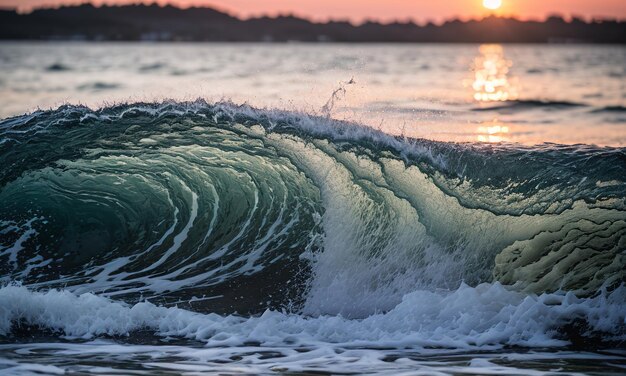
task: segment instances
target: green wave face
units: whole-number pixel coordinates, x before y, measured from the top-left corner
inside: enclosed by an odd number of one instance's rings
[[[17,280],[36,288],[65,287],[78,293],[88,291],[133,302],[143,298],[215,312],[259,312],[268,307],[297,309],[309,314],[339,313],[355,318],[396,306],[405,294],[420,288],[456,288],[462,280],[470,285],[496,280],[515,289],[537,292],[565,289],[587,294],[622,284],[626,276],[626,149],[547,145],[530,148],[507,145],[450,144],[397,138],[356,125],[294,113],[264,111],[228,104],[197,102],[123,105],[97,111],[69,106],[0,121],[0,274],[4,283]]]

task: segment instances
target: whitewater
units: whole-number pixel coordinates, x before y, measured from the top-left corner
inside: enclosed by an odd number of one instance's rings
[[[196,372],[254,373],[499,374],[583,374],[596,371],[618,374],[626,368],[624,345],[626,338],[626,188],[626,148],[547,144],[535,146],[439,142],[388,134],[353,122],[337,121],[328,116],[198,100],[123,104],[97,109],[69,105],[0,120],[0,355],[2,373],[109,373],[121,367],[132,373],[192,374]]]

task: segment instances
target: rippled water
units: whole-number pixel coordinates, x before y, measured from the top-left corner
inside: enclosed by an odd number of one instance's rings
[[[227,99],[256,106],[320,113],[330,112],[334,118],[351,120],[393,133],[445,141],[506,141],[533,144],[548,142],[573,144],[577,143],[618,146],[626,146],[626,85],[626,46],[577,46],[527,45],[484,46],[472,45],[288,45],[229,44],[51,43],[1,43],[0,48],[0,117],[20,114],[36,108],[50,108],[66,103],[100,106],[117,102],[151,101],[160,99],[193,100],[199,97],[212,101]],[[476,96],[487,99],[508,99],[506,103],[477,101]]]
[[[2,116],[0,134],[0,372],[4,374],[191,374],[218,372],[226,374],[534,374],[622,374],[626,368],[626,166],[623,47],[332,45],[285,45],[5,44],[0,49]],[[52,110],[33,110],[57,103],[68,103]]]

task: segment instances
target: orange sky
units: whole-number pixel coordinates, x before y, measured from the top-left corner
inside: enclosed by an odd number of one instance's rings
[[[281,13],[292,13],[318,20],[335,19],[349,19],[354,22],[360,22],[366,19],[373,19],[382,21],[411,19],[420,22],[431,20],[439,21],[453,17],[470,18],[480,17],[489,14],[482,6],[482,0],[157,0],[161,4],[170,3],[182,6],[202,5],[213,6],[242,17],[255,16],[265,14],[275,15]],[[626,19],[626,0],[503,0],[504,5],[498,12],[502,15],[513,15],[525,19],[531,18],[542,19],[548,14],[555,13],[566,15],[580,15],[586,18],[597,17],[609,17]],[[18,8],[25,11],[34,6],[84,3],[86,0],[0,0],[0,6]],[[110,4],[135,3],[140,0],[92,0],[93,3],[100,4],[105,3]]]

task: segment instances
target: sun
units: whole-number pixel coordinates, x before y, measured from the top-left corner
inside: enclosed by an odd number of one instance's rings
[[[483,6],[488,9],[492,10],[496,10],[499,9],[502,5],[502,0],[483,0]]]

